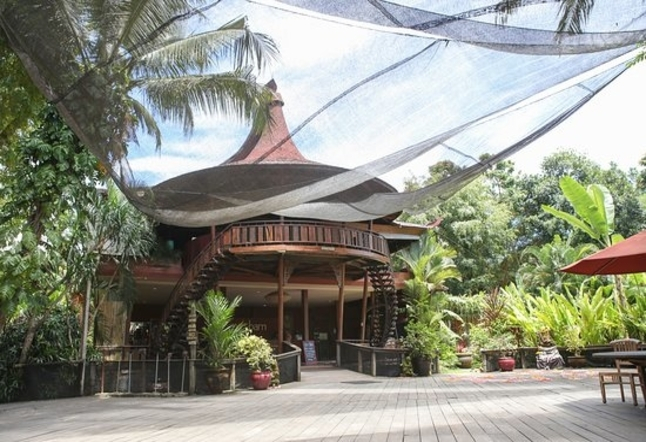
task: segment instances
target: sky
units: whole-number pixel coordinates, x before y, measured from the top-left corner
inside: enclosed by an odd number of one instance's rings
[[[646,145],[641,143],[639,106],[646,101],[646,87],[642,86],[646,73],[646,63],[629,69],[558,127],[510,158],[519,170],[529,173],[538,172],[543,157],[560,149],[569,149],[584,154],[605,168],[612,160],[625,170],[637,166],[640,158],[646,154]],[[308,116],[302,111],[316,109],[320,104],[307,105],[308,101],[319,103],[327,101],[318,97],[325,87],[311,87],[330,81],[329,74],[321,62],[350,56],[365,43],[365,33],[360,29],[337,27],[332,33],[326,28],[332,24],[301,17],[287,26],[282,15],[272,21],[264,10],[265,16],[249,16],[250,22],[278,40],[284,65],[278,64],[270,77],[274,76],[285,99],[284,113],[291,131]],[[198,122],[200,129],[189,139],[182,137],[180,131],[166,133],[162,156],[147,154],[130,158],[130,166],[142,177],[150,176],[154,182],[191,171],[219,164],[232,154],[244,139],[248,129],[225,133],[216,129],[222,122],[207,116]],[[361,150],[356,148],[356,134],[351,134],[338,143],[328,143],[325,151],[310,148],[316,144],[317,123],[327,123],[326,116],[322,115],[310,124],[311,131],[297,141],[298,146],[307,158],[329,164],[341,157],[345,162],[342,167],[355,167],[367,161],[367,155],[378,156],[378,141],[387,146],[396,142],[398,126],[390,126],[391,132],[385,133],[383,128],[373,136],[369,135],[363,138],[370,141]],[[381,177],[401,191],[404,186],[404,181],[414,175],[426,175],[429,162],[415,161]],[[407,86],[401,82],[396,85],[389,106],[403,103],[399,96]],[[295,67],[307,73],[309,82],[300,82]],[[450,100],[442,102],[442,115],[451,114],[445,107],[452,104]],[[361,59],[362,67],[377,60],[373,60]],[[478,78],[482,81],[484,72],[477,71]],[[298,116],[291,113],[297,108],[302,112]],[[454,114],[464,113],[464,107],[460,107]],[[351,85],[360,78],[346,81]],[[458,63],[456,59],[450,58],[449,63]],[[376,65],[372,72],[376,72],[381,68]],[[468,66],[467,60],[463,60],[462,66]],[[332,81],[340,81],[337,75]],[[424,108],[424,112],[435,110]]]
[[[564,149],[573,150],[586,156],[605,168],[613,161],[623,170],[638,166],[639,160],[646,155],[646,141],[644,137],[644,114],[643,109],[646,104],[646,62],[631,67],[592,99],[567,120],[535,142],[510,158],[516,165],[517,169],[530,173],[535,173],[539,171],[542,158],[551,153]]]

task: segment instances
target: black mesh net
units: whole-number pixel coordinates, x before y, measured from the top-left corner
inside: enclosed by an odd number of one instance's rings
[[[41,90],[104,165],[136,206],[165,223],[183,226],[207,226],[268,214],[343,221],[378,219],[413,207],[422,200],[442,201],[493,164],[512,155],[564,120],[624,71],[646,34],[646,4],[641,0],[596,0],[580,34],[557,33],[561,1],[518,1],[511,12],[502,12],[499,3],[487,1],[286,0],[282,1],[98,1],[0,0],[0,27]],[[258,74],[259,85],[275,79],[292,141],[310,162],[255,160],[247,164],[224,162],[243,145],[250,128],[207,113],[194,113],[195,129],[191,138],[183,138],[183,128],[164,123],[160,151],[155,150],[158,140],[143,129],[133,133],[124,88],[136,96],[138,90],[121,77],[119,66],[158,49],[158,39],[180,31],[186,36],[213,29],[240,16],[247,16],[252,30],[272,36],[282,55],[269,71]],[[460,169],[444,180],[411,193],[386,184],[367,185],[376,178],[393,183],[412,167],[426,167],[448,159]],[[150,33],[130,32],[130,22],[139,6],[148,3],[168,5],[150,18]],[[113,39],[114,58],[99,53],[101,38]],[[276,150],[286,141],[276,138]],[[93,4],[96,10],[78,5]]]

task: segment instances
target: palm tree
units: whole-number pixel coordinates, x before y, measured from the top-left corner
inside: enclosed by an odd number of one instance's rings
[[[594,0],[557,0],[560,2],[559,15],[559,23],[557,28],[557,32],[576,33],[581,33],[584,25],[587,20],[594,5]],[[513,13],[516,9],[528,3],[527,0],[506,0],[499,3],[500,12],[505,15]]]
[[[87,215],[84,225],[86,239],[84,243],[87,248],[82,259],[88,261],[87,265],[89,272],[86,277],[96,288],[94,298],[93,313],[86,324],[96,324],[95,332],[99,337],[104,336],[109,332],[106,327],[114,323],[114,318],[104,318],[103,308],[108,298],[119,300],[125,311],[111,311],[112,315],[124,314],[130,311],[134,303],[136,291],[132,269],[132,262],[148,256],[153,247],[155,238],[152,221],[132,205],[113,183],[109,180],[106,194],[97,195],[96,203],[87,209]],[[95,281],[100,261],[114,263],[114,272],[104,281]],[[125,330],[121,330],[121,338],[125,338]]]
[[[192,132],[196,112],[216,113],[254,122],[256,128],[264,127],[269,117],[267,105],[272,96],[270,91],[256,81],[256,74],[277,56],[277,47],[270,37],[250,31],[246,17],[240,17],[214,29],[188,34],[185,29],[188,19],[195,20],[220,2],[201,0],[65,0],[53,3],[48,0],[32,0],[15,8],[24,7],[20,19],[39,23],[46,16],[47,24],[60,39],[59,46],[49,46],[53,53],[43,54],[44,59],[51,61],[52,69],[61,68],[56,79],[42,78],[37,63],[24,51],[16,49],[29,73],[51,101],[55,102],[67,122],[88,147],[102,151],[101,159],[108,164],[123,157],[126,152],[126,143],[137,141],[136,131],[143,130],[155,138],[157,150],[161,145],[161,134],[155,118],[181,124],[186,134]],[[5,38],[10,43],[16,40]]]
[[[453,342],[459,338],[450,328],[445,321],[450,318],[463,321],[458,315],[446,308],[447,302],[444,283],[449,278],[459,279],[460,274],[452,259],[456,256],[455,251],[443,247],[431,233],[420,236],[420,240],[409,247],[398,252],[395,257],[412,273],[412,278],[405,282],[404,294],[406,298],[409,318],[405,328],[406,334],[404,341],[406,346],[411,349],[411,354],[416,357],[431,358],[442,345]]]
[[[460,274],[453,260],[457,254],[454,250],[448,249],[441,245],[434,236],[428,233],[421,236],[419,241],[413,244],[409,248],[399,251],[396,255],[396,259],[400,261],[408,270],[412,274],[413,278],[406,283],[411,293],[415,292],[414,287],[418,285],[422,286],[430,294],[440,291],[446,291],[444,283],[449,279],[460,279]]]

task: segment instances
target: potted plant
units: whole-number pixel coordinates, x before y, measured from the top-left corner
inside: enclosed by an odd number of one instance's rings
[[[272,380],[272,373],[277,367],[277,363],[270,345],[266,339],[249,333],[248,335],[239,340],[237,346],[239,353],[244,357],[249,366],[251,373],[251,381],[253,389],[263,390],[268,388]]]
[[[406,335],[403,339],[403,344],[410,352],[413,372],[419,376],[429,376],[431,372],[432,361],[438,356],[438,349],[440,344],[438,331],[429,325],[416,321],[409,321],[405,328]]]
[[[586,364],[586,358],[581,354],[585,346],[585,342],[581,336],[581,328],[577,325],[570,325],[564,330],[563,341],[567,351],[571,353],[567,358],[568,365],[573,368],[583,368]]]
[[[239,296],[230,301],[220,292],[209,290],[203,299],[196,303],[196,311],[203,319],[204,323],[200,331],[200,337],[203,345],[201,351],[203,357],[210,369],[207,373],[206,381],[212,393],[218,394],[227,389],[230,376],[230,368],[225,367],[225,361],[237,356],[237,342],[248,334],[248,328],[243,324],[232,323],[234,312],[240,303],[242,298]]]
[[[458,361],[459,367],[468,369],[472,367],[473,361],[473,357],[470,348],[467,343],[467,338],[463,338],[458,341],[456,348],[456,354]]]
[[[498,355],[497,360],[500,371],[513,371],[516,363],[515,356],[516,349],[517,347],[511,334],[507,333],[500,333],[492,336],[489,342],[489,348],[496,351]]]

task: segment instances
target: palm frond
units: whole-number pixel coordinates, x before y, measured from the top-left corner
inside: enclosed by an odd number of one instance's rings
[[[131,99],[131,107],[136,120],[137,125],[145,130],[147,134],[155,137],[156,145],[156,150],[160,150],[162,141],[161,131],[153,116],[143,104],[137,100]]]
[[[565,32],[573,34],[581,33],[586,22],[594,5],[594,0],[561,0],[560,10],[561,18],[560,18],[557,30],[559,32]]]
[[[277,58],[278,50],[273,40],[264,34],[251,32],[247,25],[246,19],[241,18],[215,30],[184,37],[176,35],[156,43],[156,47],[141,48],[148,51],[137,54],[137,62],[133,70],[133,74],[144,76],[170,77],[212,71],[218,68],[223,61],[229,63],[224,69],[241,69],[251,66],[256,66],[260,71]]]
[[[256,130],[263,128],[269,123],[269,104],[273,97],[271,91],[258,83],[249,70],[237,70],[232,72],[208,75],[189,76],[182,78],[147,79],[141,86],[145,93],[147,103],[155,114],[159,115],[162,120],[182,124],[185,133],[191,133],[194,122],[193,108],[208,114],[217,114],[234,118],[244,122],[252,121]]]

